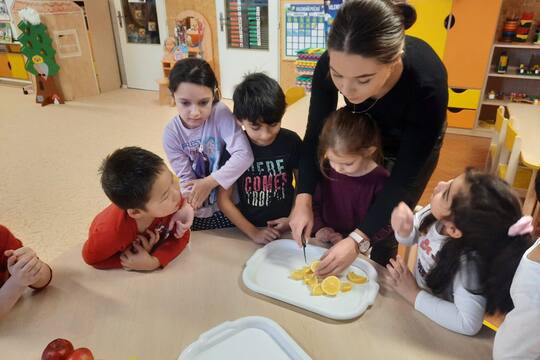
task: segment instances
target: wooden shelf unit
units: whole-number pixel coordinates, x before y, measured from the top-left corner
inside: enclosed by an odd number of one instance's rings
[[[492,90],[507,94],[513,92],[522,93],[526,93],[530,96],[540,97],[540,87],[537,81],[540,80],[540,76],[536,75],[522,75],[517,73],[520,64],[524,64],[528,66],[532,56],[536,64],[540,64],[540,44],[533,43],[536,26],[532,26],[528,42],[504,42],[500,41],[503,25],[505,20],[508,16],[513,14],[519,16],[524,12],[530,11],[535,13],[534,24],[539,24],[540,18],[540,2],[536,3],[526,2],[515,0],[503,0],[499,17],[497,28],[489,57],[490,65],[487,69],[480,99],[480,103],[475,124],[475,128],[487,128],[494,121],[496,110],[498,106],[504,106],[512,102],[507,98],[492,100],[488,99],[488,93]],[[496,72],[500,55],[504,50],[509,57],[508,64],[508,71],[504,74],[500,74]]]
[[[491,69],[489,73],[488,72],[488,76],[493,77],[512,78],[516,79],[533,80],[540,80],[540,75],[522,75],[517,73],[518,68],[520,67],[513,66],[509,66],[507,72],[505,73],[498,73],[496,72],[495,67],[491,67]]]
[[[495,44],[494,42],[494,47],[507,48],[528,49],[538,49],[540,48],[540,44],[530,43],[510,42],[496,42]]]

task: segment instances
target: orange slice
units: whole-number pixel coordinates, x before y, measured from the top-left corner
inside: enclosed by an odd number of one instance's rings
[[[358,284],[363,284],[368,282],[368,278],[364,276],[359,275],[353,272],[349,272],[347,275],[347,279],[353,283]]]
[[[341,283],[339,279],[335,276],[329,276],[322,281],[321,285],[323,292],[327,295],[334,296],[339,292]]]
[[[352,288],[352,284],[349,282],[343,282],[341,285],[341,292],[347,292],[351,290]]]

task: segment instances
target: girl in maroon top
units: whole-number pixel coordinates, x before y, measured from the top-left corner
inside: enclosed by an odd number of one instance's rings
[[[319,163],[323,176],[316,188],[313,200],[314,224],[312,235],[319,241],[331,243],[336,243],[345,237],[363,221],[368,209],[373,202],[376,196],[382,189],[386,180],[389,176],[388,171],[377,163],[382,157],[380,149],[380,135],[375,121],[366,113],[361,114],[352,112],[345,107],[332,113],[326,121],[319,140]],[[372,239],[372,243],[388,234],[392,230],[387,226],[379,231]]]

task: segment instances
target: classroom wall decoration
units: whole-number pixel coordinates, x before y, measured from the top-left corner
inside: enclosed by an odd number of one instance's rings
[[[268,50],[268,0],[231,0],[226,1],[227,25],[227,43],[229,48],[236,48],[259,49]]]
[[[343,0],[325,0],[324,3],[324,8],[326,17],[325,26],[325,30],[327,36],[338,11],[341,6],[343,2]]]
[[[5,0],[0,0],[0,21],[10,21],[10,18],[7,4],[6,4]]]
[[[175,22],[175,30],[176,48],[172,51],[174,55],[174,59],[177,61],[183,58],[191,57],[204,58],[204,54],[203,43],[205,31],[205,26],[203,21],[195,16],[188,16],[181,18],[177,18]]]
[[[308,48],[326,48],[325,20],[325,14],[324,5],[318,4],[285,4],[285,55],[286,58],[294,59],[298,51]]]
[[[28,8],[20,10],[19,15],[21,19],[18,26],[22,33],[17,40],[22,44],[21,52],[27,57],[26,70],[36,76],[37,89],[36,90],[36,101],[43,106],[54,103],[57,104],[64,103],[63,97],[56,85],[54,77],[59,72],[59,67],[55,60],[55,51],[52,45],[52,41],[47,32],[46,26],[42,23],[39,15],[34,9]]]
[[[11,27],[10,23],[0,23],[0,43],[8,43],[8,44],[13,42],[12,36]]]

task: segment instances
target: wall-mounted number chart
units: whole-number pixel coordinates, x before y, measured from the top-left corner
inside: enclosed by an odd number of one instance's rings
[[[227,24],[227,42],[229,48],[261,49],[268,50],[268,0],[226,0]]]
[[[324,5],[312,4],[285,4],[285,57],[292,58],[296,57],[297,51],[309,48],[326,48],[325,22],[325,12]]]

